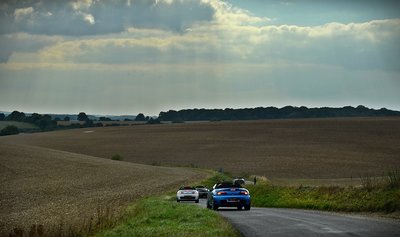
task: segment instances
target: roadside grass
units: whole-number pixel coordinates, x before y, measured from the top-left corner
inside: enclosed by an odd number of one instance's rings
[[[352,186],[345,187],[333,186],[307,187],[305,186],[292,187],[286,186],[275,186],[269,183],[257,183],[257,185],[247,185],[252,197],[252,205],[260,207],[273,207],[296,208],[313,209],[333,211],[358,212],[378,212],[391,213],[400,211],[400,175],[399,171],[391,171],[383,178],[376,179],[371,176],[366,176],[361,178],[362,181],[361,186],[356,187]]]
[[[130,236],[138,236],[142,237],[153,236],[207,236],[241,236],[239,232],[226,220],[214,211],[202,208],[196,205],[184,204],[176,203],[175,194],[175,189],[163,196],[151,197],[145,198],[138,202],[133,204],[127,208],[125,214],[118,224],[111,228],[106,228],[93,235],[97,237]],[[223,173],[210,171],[210,175],[207,179],[203,180],[199,183],[210,188],[216,183],[232,179],[229,175]]]
[[[238,232],[224,219],[216,213],[210,210],[201,208],[196,205],[191,205],[179,204],[171,200],[171,198],[159,197],[151,197],[144,199],[133,205],[128,207],[127,212],[121,223],[111,229],[101,231],[93,236],[107,237],[120,236],[210,236],[240,236]]]

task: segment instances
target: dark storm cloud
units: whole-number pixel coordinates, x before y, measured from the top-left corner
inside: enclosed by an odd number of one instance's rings
[[[179,32],[183,32],[188,28],[197,23],[203,21],[208,21],[213,20],[214,10],[209,4],[205,4],[197,0],[189,0],[185,1],[177,0],[108,0],[59,1],[51,0],[37,0],[15,1],[3,1],[0,5],[0,33],[26,32],[32,34],[57,35],[72,35],[70,36],[105,34],[121,32],[130,27],[143,28],[153,28]]]

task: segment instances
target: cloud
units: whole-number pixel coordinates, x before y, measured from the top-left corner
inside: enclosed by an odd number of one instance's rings
[[[93,16],[94,15],[88,14],[83,14],[84,20],[88,23],[92,25],[95,24],[95,20]]]
[[[178,34],[160,30],[129,28],[124,34],[116,34],[105,37],[88,37],[83,39],[63,40],[41,50],[37,53],[34,61],[60,63],[66,62],[85,63],[121,64],[138,63],[200,63],[209,62],[232,63],[262,63],[266,64],[279,62],[292,63],[327,64],[356,69],[400,70],[399,60],[400,54],[400,46],[396,43],[400,41],[400,18],[391,20],[378,20],[362,23],[353,23],[347,24],[333,23],[312,27],[305,27],[293,25],[283,25],[277,26],[271,25],[261,26],[253,25],[231,24],[215,21],[206,24],[196,25],[184,34]],[[27,57],[22,54],[15,54],[10,61],[19,62],[24,61]]]
[[[133,1],[121,0],[72,0],[64,1],[42,0],[30,0],[18,2],[9,0],[1,3],[0,11],[1,29],[0,33],[24,32],[32,34],[57,35],[70,35],[72,36],[105,34],[123,32],[129,27],[144,28],[155,28],[178,32],[184,32],[186,29],[199,22],[212,20],[214,16],[214,9],[211,5],[204,1],[196,0],[137,0]]]
[[[15,21],[18,22],[22,21],[25,18],[31,16],[33,12],[33,8],[32,7],[29,7],[25,8],[15,9],[14,13]]]
[[[356,69],[400,70],[399,60],[400,56],[400,19],[372,20],[367,22],[346,24],[334,22],[318,26],[272,25],[269,18],[254,16],[248,11],[233,6],[224,1],[214,0],[160,0],[156,1],[140,0],[122,1],[86,0],[84,1],[65,1],[55,3],[54,1],[26,1],[30,4],[14,4],[13,19],[18,15],[19,21],[14,21],[15,30],[28,31],[27,35],[35,35],[47,39],[47,44],[38,44],[25,53],[23,47],[17,44],[6,50],[0,51],[0,59],[10,58],[10,62],[75,63],[123,64],[142,63],[193,63],[198,64],[206,62],[239,63],[262,63],[267,64],[280,62],[289,63],[324,64]],[[53,34],[64,35],[59,39],[49,38]],[[10,4],[1,11],[7,12]]]
[[[198,0],[189,0],[185,1],[177,0],[108,0],[72,0],[64,1],[42,0],[33,0],[19,1],[8,0],[0,2],[0,40],[3,44],[0,50],[0,62],[7,62],[13,53],[20,53],[28,47],[23,46],[24,42],[30,46],[28,52],[32,52],[34,48],[38,50],[45,46],[50,47],[55,40],[46,40],[54,36],[60,36],[68,38],[94,36],[109,37],[106,35],[123,33],[132,28],[138,29],[167,31],[179,34],[185,33],[187,29],[200,22],[213,20],[214,8],[206,2]],[[15,42],[9,39],[21,33],[32,36],[33,43],[19,40]],[[36,38],[46,38],[43,43],[35,42]],[[34,44],[38,47],[30,47]]]

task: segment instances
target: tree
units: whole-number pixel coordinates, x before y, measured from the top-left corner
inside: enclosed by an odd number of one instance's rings
[[[101,117],[100,116],[99,121],[111,121],[113,120],[107,117]]]
[[[25,114],[22,112],[17,111],[13,111],[12,113],[7,116],[6,120],[13,121],[23,121],[25,118]]]
[[[35,124],[39,122],[38,121],[42,119],[42,115],[41,115],[37,113],[33,113],[31,116],[27,117],[26,118],[25,120],[26,122],[35,123]]]
[[[4,128],[0,131],[0,136],[11,135],[18,134],[19,132],[19,131],[18,127],[17,127],[13,125],[10,125]]]
[[[140,113],[136,116],[135,121],[146,121],[146,119],[143,113]]]
[[[77,121],[88,121],[89,119],[87,115],[83,112],[80,112],[78,115],[77,119],[79,120]]]
[[[150,118],[147,122],[147,124],[160,124],[161,122],[157,117],[156,119]]]
[[[53,126],[56,126],[57,122],[53,120],[52,120],[50,115],[42,115],[40,119],[41,120],[36,121],[36,124],[43,130],[51,130]]]
[[[84,126],[87,127],[93,127],[94,125],[93,121],[89,119],[85,121]]]
[[[0,121],[3,121],[5,118],[5,114],[4,113],[0,113]]]

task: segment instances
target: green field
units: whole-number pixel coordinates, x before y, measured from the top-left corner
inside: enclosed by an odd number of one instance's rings
[[[10,125],[13,125],[17,127],[21,130],[34,130],[39,129],[36,125],[28,123],[23,122],[11,121],[0,121],[0,130]]]

